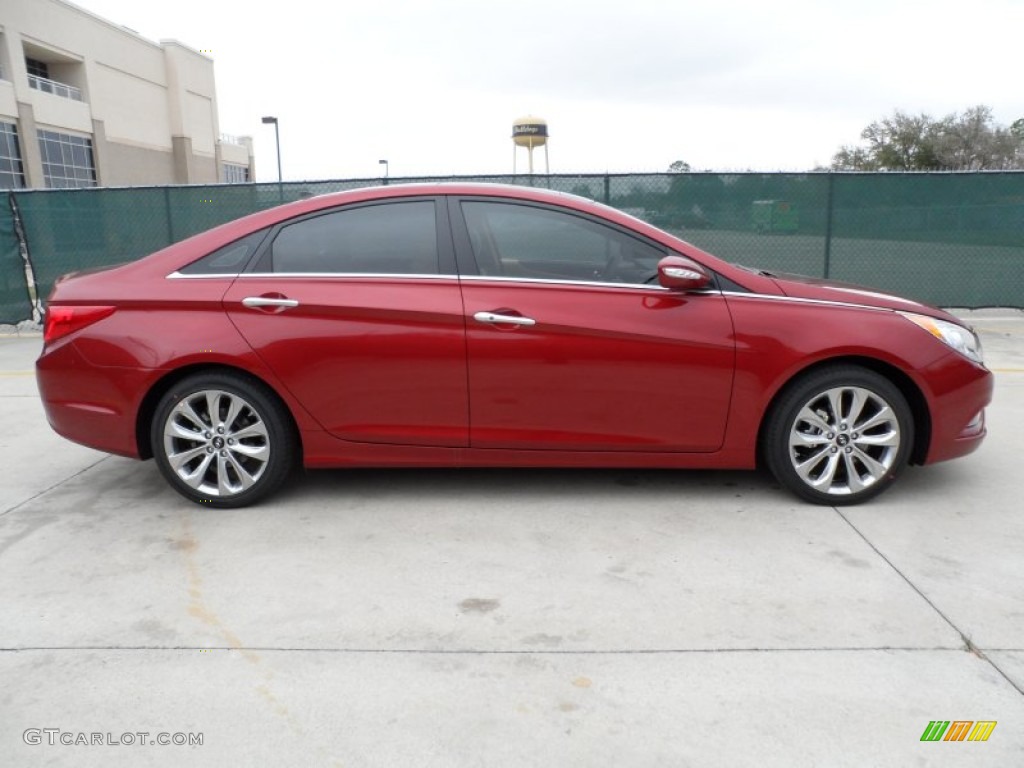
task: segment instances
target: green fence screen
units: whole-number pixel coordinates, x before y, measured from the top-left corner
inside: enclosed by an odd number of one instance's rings
[[[389,180],[391,184],[409,181],[479,181],[531,185],[572,193],[605,202],[667,230],[727,260],[761,268],[853,282],[942,305],[964,307],[1001,306],[1024,307],[1024,172],[984,173],[809,173],[799,174],[719,173],[445,177]],[[55,278],[64,272],[132,260],[210,227],[254,211],[314,195],[382,183],[381,178],[314,182],[115,189],[37,190],[15,192],[40,296],[46,296]]]
[[[32,309],[26,282],[26,276],[18,238],[16,232],[13,211],[10,204],[10,197],[6,194],[0,196],[0,323],[13,324],[31,317]]]

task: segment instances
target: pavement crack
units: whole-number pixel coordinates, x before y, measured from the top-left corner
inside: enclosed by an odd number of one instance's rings
[[[1024,689],[1008,675],[980,648],[974,644],[966,632],[960,629],[952,619],[942,611],[934,601],[930,598],[888,557],[837,507],[833,506],[833,510],[899,577],[931,607],[933,611],[945,621],[960,637],[963,644],[961,650],[971,653],[988,664],[1015,690],[1024,697]]]
[[[7,509],[0,513],[1,518],[12,512],[24,506],[66,483],[76,478],[105,461],[112,457],[107,454],[91,464],[69,476],[57,482],[43,490]]]

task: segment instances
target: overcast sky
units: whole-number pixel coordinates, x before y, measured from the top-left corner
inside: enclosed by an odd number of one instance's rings
[[[221,131],[255,137],[258,180],[276,180],[273,127],[260,124],[261,115],[279,116],[285,180],[378,176],[378,159],[389,159],[391,176],[512,172],[511,126],[515,118],[531,113],[549,121],[551,172],[662,171],[679,158],[702,170],[804,170],[827,164],[839,145],[856,142],[864,125],[897,109],[939,116],[979,104],[989,104],[1004,125],[1024,116],[1024,0],[813,0],[618,0],[352,0],[251,3],[216,0],[77,0],[78,5],[154,40],[172,38],[214,55]]]

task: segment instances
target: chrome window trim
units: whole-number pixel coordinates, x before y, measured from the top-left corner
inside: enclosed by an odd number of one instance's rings
[[[165,276],[165,279],[233,279],[237,277],[239,273],[221,273],[199,274],[184,274],[178,271],[175,271]]]
[[[671,290],[663,286],[645,283],[641,284],[563,279],[548,279],[494,276],[467,275],[461,277],[461,281],[482,282],[523,283],[528,284],[544,284],[593,287],[604,287],[624,289],[643,289],[661,292],[666,292]],[[719,293],[717,291],[709,291],[709,293]]]
[[[549,285],[595,287],[633,290],[640,289],[655,292],[676,292],[661,285],[594,281],[468,275],[462,276],[451,274],[361,273],[313,272],[290,273],[284,272],[225,273],[209,274],[183,274],[177,271],[166,276],[166,279],[249,279],[296,278],[335,279],[455,280],[474,282],[520,283],[530,285]],[[725,293],[716,289],[681,292],[689,295],[716,295]],[[777,298],[770,295],[764,298]],[[747,296],[752,294],[733,294]]]
[[[315,278],[319,279],[332,278],[355,279],[421,279],[444,280],[457,280],[459,275],[430,273],[423,274],[415,273],[375,273],[359,272],[355,273],[335,272],[253,272],[238,274],[239,279],[254,278],[266,279],[275,278]]]
[[[264,279],[273,278],[342,278],[349,279],[358,278],[381,279],[446,279],[457,280],[459,275],[444,275],[433,273],[428,274],[402,273],[362,273],[318,272],[263,272],[241,273],[191,274],[183,274],[176,271],[167,275],[165,279],[221,279],[228,278],[233,279],[260,278]]]
[[[886,307],[830,300],[795,297],[788,296],[747,292],[723,291],[722,294],[730,298],[753,298],[790,303],[831,306],[889,312],[895,312],[896,310]]]

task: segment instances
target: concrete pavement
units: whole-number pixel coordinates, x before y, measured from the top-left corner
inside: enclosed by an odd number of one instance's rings
[[[190,505],[168,489],[154,467],[74,447],[48,430],[29,371],[40,341],[0,339],[0,461],[0,765],[522,766],[527,765],[1016,766],[1024,751],[1024,533],[1017,483],[1024,409],[1024,315],[1011,312],[972,313],[998,381],[986,445],[971,458],[909,471],[889,493],[865,506],[841,510],[808,506],[781,492],[767,476],[739,472],[423,470],[324,471],[310,474],[258,509],[216,512]],[[998,721],[989,741],[923,743],[920,736],[932,720]],[[149,745],[161,734],[202,734],[202,745]],[[123,740],[132,744],[63,745],[59,741]]]

